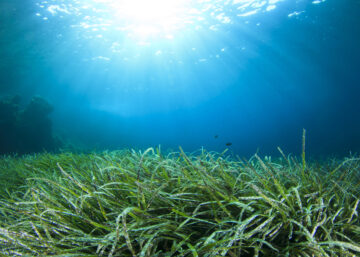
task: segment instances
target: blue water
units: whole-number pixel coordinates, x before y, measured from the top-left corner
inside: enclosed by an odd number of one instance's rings
[[[221,151],[228,147],[233,154],[248,156],[258,151],[262,155],[277,155],[277,145],[286,153],[300,154],[302,130],[306,128],[306,150],[309,155],[320,156],[346,155],[360,151],[360,0],[233,0],[198,0],[178,1],[172,6],[171,1],[59,0],[1,0],[0,8],[0,96],[20,94],[24,105],[35,95],[40,95],[53,105],[54,111],[50,116],[53,134],[80,147],[97,150],[131,148],[141,149],[161,145],[162,149],[178,149],[179,145],[189,152],[203,147],[209,150]]]

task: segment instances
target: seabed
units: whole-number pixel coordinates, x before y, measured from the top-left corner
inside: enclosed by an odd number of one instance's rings
[[[145,152],[130,150],[83,154],[66,153],[54,154],[47,153],[17,157],[1,157],[0,165],[0,256],[179,256],[360,256],[360,224],[359,220],[360,182],[360,158],[350,157],[343,160],[330,160],[325,163],[305,162],[305,151],[300,158],[282,155],[282,159],[261,158],[255,155],[248,160],[230,158],[224,153],[216,153],[203,150],[188,155],[182,150],[164,155],[159,149],[148,148]]]

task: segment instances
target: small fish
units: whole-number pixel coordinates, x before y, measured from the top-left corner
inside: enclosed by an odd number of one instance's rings
[[[231,146],[233,144],[231,142],[227,142],[226,145],[227,146]]]
[[[220,136],[217,135],[215,135],[214,138],[216,139]]]

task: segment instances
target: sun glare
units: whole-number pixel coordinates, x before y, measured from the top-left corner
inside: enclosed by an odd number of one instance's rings
[[[114,22],[118,22],[120,24],[126,24],[127,28],[136,36],[144,37],[162,34],[166,35],[173,32],[178,29],[183,27],[185,23],[185,18],[190,9],[190,0],[97,0],[98,3],[106,4],[112,11]]]

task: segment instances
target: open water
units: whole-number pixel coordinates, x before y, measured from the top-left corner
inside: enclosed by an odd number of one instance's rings
[[[302,133],[306,129],[306,153],[315,156],[346,156],[360,151],[360,0],[124,0],[0,0],[0,145],[2,154],[84,149],[89,150],[107,150],[129,148],[142,149],[159,146],[163,149],[177,149],[181,145],[185,151],[193,151],[203,147],[208,150],[221,151],[228,147],[230,152],[242,156],[248,156],[258,151],[262,155],[276,155],[278,146],[286,153],[300,154]]]

